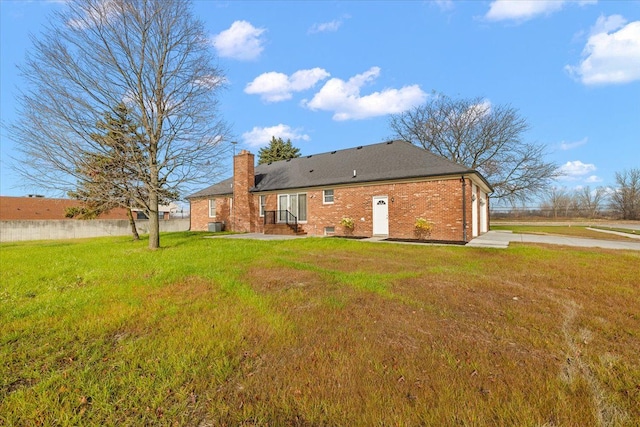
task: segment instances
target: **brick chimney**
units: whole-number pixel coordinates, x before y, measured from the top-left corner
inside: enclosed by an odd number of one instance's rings
[[[255,186],[255,176],[254,155],[246,150],[242,150],[239,154],[234,157],[233,196],[232,218],[231,219],[233,231],[246,232],[255,232],[254,204],[253,195],[248,191]]]

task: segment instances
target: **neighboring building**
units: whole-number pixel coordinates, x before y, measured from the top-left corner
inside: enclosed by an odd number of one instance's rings
[[[422,217],[433,224],[429,240],[464,242],[489,230],[489,194],[492,188],[480,173],[442,158],[407,142],[390,141],[382,143],[313,155],[255,166],[254,155],[243,149],[234,159],[234,176],[189,196],[191,215],[191,230],[202,231],[212,229],[211,223],[223,224],[226,230],[277,234],[289,232],[316,235],[386,236],[390,238],[412,239],[417,237],[416,220]],[[349,229],[340,224],[343,218],[354,219],[354,229]]]
[[[80,206],[82,202],[72,199],[50,198],[46,198],[42,196],[31,195],[27,197],[18,197],[0,196],[0,220],[59,220],[70,219],[65,216],[67,208],[76,207]],[[127,214],[125,209],[121,208],[115,208],[110,211],[101,215],[99,219],[127,219]]]
[[[172,202],[168,205],[158,205],[158,215],[160,220],[167,220],[171,219],[171,215],[176,213],[180,211],[180,209],[178,205]],[[132,208],[132,212],[134,215],[135,219],[148,219],[147,215],[145,214],[144,210],[137,208]]]
[[[48,198],[37,195],[30,195],[26,197],[16,197],[0,196],[0,220],[49,220],[70,219],[65,216],[67,208],[78,207],[83,204],[79,201],[74,199]],[[180,212],[180,207],[173,202],[168,205],[159,205],[159,220],[169,220],[172,214]],[[118,207],[100,215],[98,219],[128,219],[127,212],[125,208]],[[135,219],[148,219],[143,210],[138,208],[131,208]]]

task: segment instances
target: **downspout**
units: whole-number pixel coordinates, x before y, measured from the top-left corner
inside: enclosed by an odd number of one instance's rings
[[[490,231],[491,217],[490,211],[490,207],[489,203],[490,203],[489,195],[487,192],[486,197],[486,208],[485,206],[486,211],[487,231]]]
[[[467,231],[466,208],[466,181],[464,175],[461,177],[462,187],[462,215],[463,237],[463,241],[467,243]]]

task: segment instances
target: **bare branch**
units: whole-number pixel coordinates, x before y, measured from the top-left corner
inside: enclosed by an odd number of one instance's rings
[[[620,172],[616,172],[616,179],[617,187],[611,195],[611,209],[615,212],[623,219],[635,220],[640,219],[640,168],[633,168]]]
[[[527,121],[511,106],[493,105],[481,98],[453,99],[443,95],[436,94],[427,103],[400,114],[391,117],[390,126],[398,138],[411,142],[450,160],[481,172],[494,187],[494,197],[510,202],[531,200],[548,186],[553,178],[558,177],[557,166],[544,160],[546,147],[522,141],[522,136],[529,128]]]
[[[110,149],[91,136],[99,131],[96,127],[105,113],[124,102],[144,142],[139,162],[130,166],[133,179],[146,189],[139,194],[140,202],[147,209],[151,223],[150,247],[158,247],[157,219],[158,201],[162,194],[179,194],[184,187],[212,180],[222,157],[226,154],[228,128],[218,115],[216,99],[223,80],[221,71],[215,67],[212,46],[208,42],[201,22],[193,16],[189,2],[182,0],[71,0],[64,11],[56,13],[43,38],[33,39],[33,49],[21,69],[26,85],[19,99],[20,119],[9,127],[9,134],[19,147],[22,158],[15,161],[18,171],[27,179],[44,187],[67,192],[83,181],[82,162],[90,154],[103,155]]]

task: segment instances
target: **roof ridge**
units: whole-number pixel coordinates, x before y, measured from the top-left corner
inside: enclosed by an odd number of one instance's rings
[[[371,144],[362,145],[323,152],[310,154],[306,155],[301,155],[298,157],[289,159],[273,161],[273,162],[259,164],[255,167],[266,165],[270,165],[282,162],[286,162],[299,161],[309,158],[327,155],[331,155],[338,154],[344,152],[356,150],[375,146],[382,145],[386,145],[396,143],[406,143],[412,145],[414,145],[408,141],[400,140],[388,140],[380,142]]]

